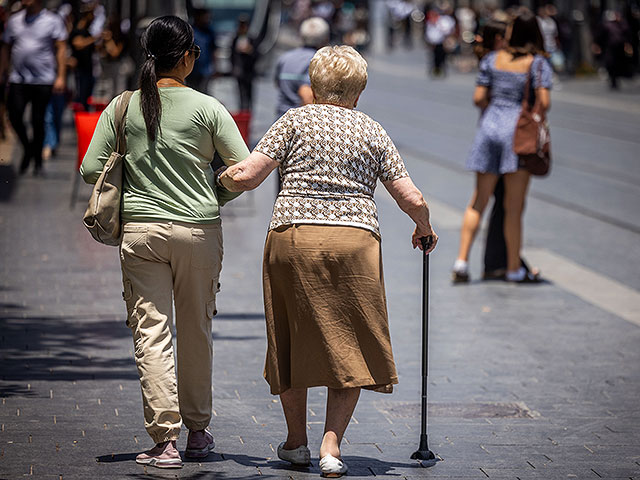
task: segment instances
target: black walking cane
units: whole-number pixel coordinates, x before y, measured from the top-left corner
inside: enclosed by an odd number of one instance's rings
[[[422,381],[421,416],[421,430],[419,446],[418,450],[411,455],[410,459],[427,460],[436,461],[434,453],[428,448],[427,425],[427,395],[428,357],[428,324],[429,302],[429,254],[425,252],[432,246],[434,240],[432,236],[428,236],[419,238],[422,244],[423,268],[422,305]]]

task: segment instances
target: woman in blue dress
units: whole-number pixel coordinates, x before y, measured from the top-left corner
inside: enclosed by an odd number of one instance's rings
[[[504,204],[505,209],[504,230],[507,252],[507,267],[506,280],[525,284],[539,279],[521,266],[520,255],[522,232],[521,223],[530,176],[529,172],[519,167],[518,157],[513,150],[513,140],[516,124],[520,115],[525,86],[530,70],[532,75],[531,88],[544,111],[550,107],[550,90],[552,83],[552,70],[545,56],[542,37],[536,18],[530,10],[522,8],[506,30],[507,47],[488,54],[480,62],[476,88],[473,99],[476,106],[483,112],[467,163],[467,168],[476,172],[476,187],[465,213],[462,226],[459,253],[453,268],[453,282],[469,281],[468,256],[485,208],[494,191],[498,179],[503,174],[505,187]]]

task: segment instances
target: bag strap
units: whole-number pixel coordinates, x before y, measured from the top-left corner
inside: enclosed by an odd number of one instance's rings
[[[537,57],[535,55],[529,69],[523,97],[522,107],[529,108],[529,97],[531,90],[531,84],[534,76],[533,69]],[[537,75],[540,80],[542,73],[543,62],[539,60],[538,64]],[[538,99],[536,96],[534,104],[530,109],[535,110],[538,103]]]
[[[529,68],[527,75],[527,80],[525,84],[522,105],[523,108],[529,108],[529,100],[530,90],[532,78],[532,71],[534,63],[535,63],[536,57],[534,56]]]
[[[125,130],[126,124],[126,115],[129,103],[134,92],[126,90],[119,97],[116,104],[115,111],[114,125],[116,132],[116,152],[123,156],[126,152],[126,134]]]

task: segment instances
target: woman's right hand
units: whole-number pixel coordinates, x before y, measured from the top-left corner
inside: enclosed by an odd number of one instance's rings
[[[421,238],[432,236],[432,242],[430,246],[426,251],[427,254],[432,252],[434,250],[439,238],[432,228],[430,224],[426,227],[416,226],[416,227],[412,235],[412,243],[414,250],[416,247],[423,250]]]

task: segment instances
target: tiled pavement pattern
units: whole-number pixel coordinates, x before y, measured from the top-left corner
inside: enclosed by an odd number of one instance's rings
[[[261,376],[265,345],[260,286],[261,251],[275,188],[272,181],[224,209],[225,256],[218,314],[214,321],[214,416],[211,427],[217,443],[216,452],[203,462],[187,462],[181,471],[160,471],[135,465],[134,456],[151,445],[143,427],[140,393],[121,296],[120,276],[116,249],[95,244],[81,224],[82,205],[68,209],[74,151],[70,130],[58,158],[47,165],[46,179],[21,178],[0,207],[0,478],[186,478],[190,479],[315,478],[319,475],[316,456],[310,469],[293,469],[278,461],[273,451],[286,434],[280,407]],[[480,282],[454,288],[449,285],[448,270],[455,254],[457,229],[440,229],[441,242],[432,259],[432,310],[430,366],[430,446],[442,460],[429,469],[408,458],[418,444],[420,369],[420,255],[409,248],[410,222],[399,214],[386,193],[379,196],[392,339],[401,383],[391,396],[364,392],[342,448],[352,477],[482,479],[640,479],[640,329],[550,284],[527,288]],[[308,423],[312,456],[316,454],[322,432],[324,389],[311,390]],[[406,154],[407,167],[414,177],[451,175]],[[272,106],[259,105],[256,132],[267,127]],[[270,88],[267,81],[259,86],[264,97]],[[0,186],[6,194],[9,183]],[[184,450],[185,436],[178,445]]]

